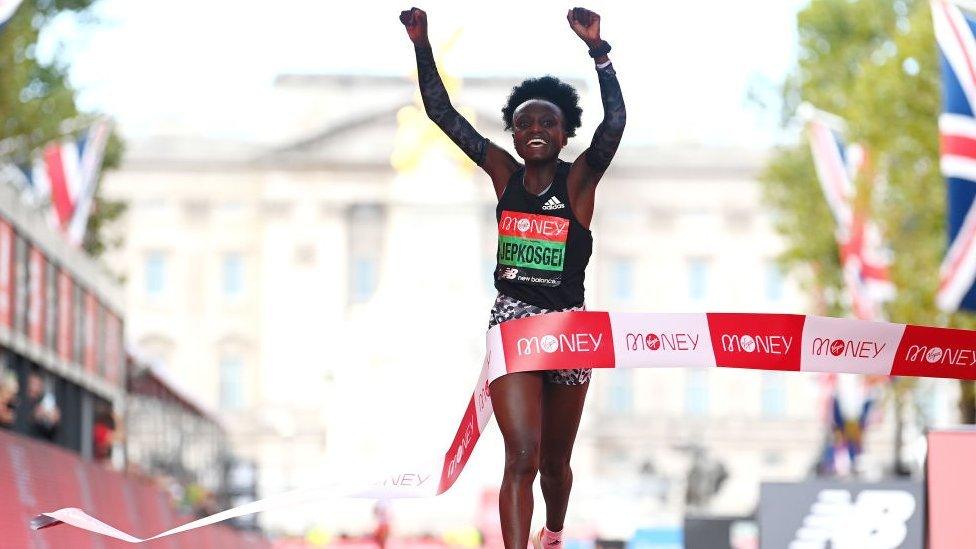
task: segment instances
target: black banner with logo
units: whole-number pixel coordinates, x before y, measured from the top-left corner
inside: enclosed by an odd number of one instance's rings
[[[800,483],[763,483],[761,488],[759,520],[761,549],[782,549],[790,547],[807,547],[840,548],[849,547],[881,549],[923,549],[923,519],[925,515],[925,501],[922,483],[910,481],[895,481],[872,483],[817,480]]]

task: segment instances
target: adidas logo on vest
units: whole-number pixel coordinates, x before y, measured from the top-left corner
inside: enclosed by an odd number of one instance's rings
[[[561,209],[566,206],[555,196],[553,196],[542,205],[542,210],[552,210]]]

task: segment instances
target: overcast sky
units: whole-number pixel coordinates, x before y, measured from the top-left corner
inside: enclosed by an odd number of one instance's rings
[[[191,119],[204,132],[220,136],[227,121],[241,118],[268,93],[275,75],[283,72],[354,73],[408,75],[414,68],[412,50],[396,15],[408,5],[386,1],[339,2],[303,0],[251,1],[207,0],[100,0],[94,11],[100,22],[81,26],[69,18],[57,22],[44,38],[42,56],[60,47],[72,64],[72,81],[80,90],[82,107],[107,112],[118,119],[124,133],[132,136],[153,134],[167,119]],[[603,37],[612,43],[614,60],[628,105],[628,138],[631,142],[665,144],[695,142],[720,145],[746,144],[767,145],[777,138],[773,117],[761,113],[746,100],[748,88],[778,83],[794,64],[796,48],[795,15],[801,0],[682,1],[646,1],[597,1],[585,6],[601,14]],[[560,76],[590,77],[592,66],[581,43],[565,22],[566,2],[498,1],[478,2],[424,1],[435,46],[459,28],[462,33],[447,68],[458,74],[528,76],[550,73]]]

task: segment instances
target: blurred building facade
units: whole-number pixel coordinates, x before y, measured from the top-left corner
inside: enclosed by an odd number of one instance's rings
[[[226,450],[226,439],[220,421],[180,391],[164,373],[133,358],[133,351],[126,348],[124,298],[120,278],[103,263],[69,242],[53,217],[48,199],[39,199],[11,166],[0,165],[0,438],[0,504],[6,511],[0,525],[5,546],[103,547],[104,542],[86,532],[72,528],[32,531],[29,518],[40,511],[75,506],[131,532],[161,531],[192,519],[194,513],[210,514],[218,509],[217,495],[232,499],[248,488],[228,477],[242,463]],[[247,540],[267,544],[259,535],[241,535],[224,526],[207,535],[224,538],[235,547]],[[210,544],[191,534],[191,545],[198,548]]]
[[[261,139],[203,138],[191,127],[131,143],[123,168],[107,177],[106,192],[131,204],[119,228],[127,243],[110,261],[125,275],[129,339],[222,414],[236,452],[258,464],[261,496],[362,473],[391,460],[435,459],[445,450],[469,396],[482,357],[483,335],[494,292],[491,282],[495,248],[494,196],[487,178],[438,137],[415,102],[415,83],[405,76],[289,75],[279,77],[267,103],[242,116],[242,123],[263,127]],[[577,481],[569,521],[613,534],[639,523],[677,522],[687,509],[732,514],[749,514],[756,503],[760,479],[799,479],[811,470],[823,439],[824,406],[818,379],[808,374],[674,370],[596,372],[574,460]],[[806,312],[807,304],[793,280],[783,276],[773,261],[781,245],[763,208],[756,179],[764,151],[686,147],[628,148],[627,139],[601,185],[594,222],[594,254],[587,273],[588,308],[624,311],[729,311]],[[472,522],[483,490],[501,481],[501,437],[491,428],[455,490],[435,501],[396,502],[393,527],[420,533]],[[472,78],[450,83],[455,101],[495,143],[511,148],[497,113],[515,78]],[[335,529],[368,527],[369,505],[334,503],[266,514],[264,523],[292,533],[318,524]],[[562,158],[574,158],[587,144],[601,112],[594,80],[575,82],[584,98],[584,125]]]
[[[0,427],[66,448],[90,460],[93,456],[93,429],[100,411],[122,412],[124,406],[124,392],[123,305],[119,284],[106,270],[51,227],[39,204],[31,201],[13,179],[0,172],[0,379],[3,385],[1,406],[12,409],[13,417],[0,422]]]
[[[149,363],[142,362],[130,355],[127,370],[126,456],[129,470],[150,477],[169,477],[178,485],[197,485],[213,493],[224,493],[223,478],[224,463],[230,457],[227,450],[227,438],[219,417],[199,403],[165,372]]]

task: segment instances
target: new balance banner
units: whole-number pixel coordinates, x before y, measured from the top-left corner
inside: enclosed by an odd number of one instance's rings
[[[639,368],[673,366],[709,368],[722,367],[815,372],[839,372],[882,375],[909,375],[976,380],[976,332],[880,322],[784,314],[750,314],[718,313],[694,314],[566,312],[549,314],[505,322],[488,330],[486,355],[481,372],[458,429],[441,463],[412,468],[395,463],[385,475],[376,475],[361,484],[351,481],[291,492],[243,505],[184,525],[149,538],[154,539],[260,511],[338,496],[392,498],[435,496],[448,490],[460,475],[492,413],[490,382],[508,373],[573,368]],[[65,523],[134,543],[146,541],[102,523],[76,508],[66,508],[36,516],[32,523],[35,529]],[[906,496],[895,495],[897,512],[887,518],[895,529],[904,527],[921,502],[907,503]],[[877,495],[852,494],[843,505],[858,512],[878,510]],[[878,517],[880,527],[889,525]]]
[[[923,549],[923,522],[925,515],[925,499],[921,483],[911,481],[896,481],[873,483],[819,480],[797,483],[765,483],[761,486],[759,516],[761,549],[802,548],[840,548]]]

